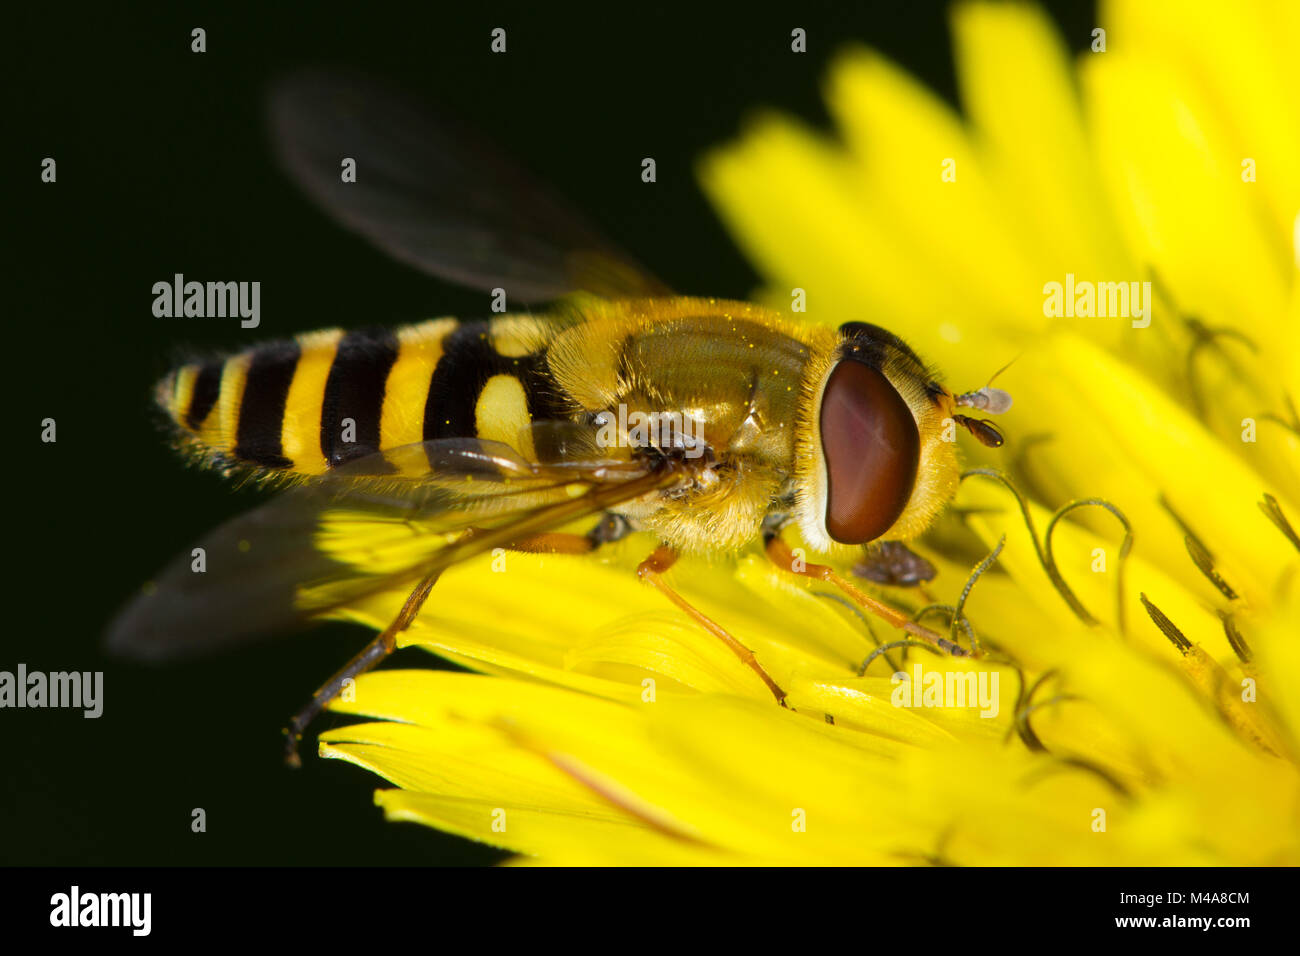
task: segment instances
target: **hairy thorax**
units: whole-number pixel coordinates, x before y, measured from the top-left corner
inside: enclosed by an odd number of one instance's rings
[[[606,425],[606,434],[627,445],[679,457],[685,477],[682,487],[619,508],[637,527],[653,532],[682,552],[731,552],[758,537],[762,522],[793,474],[794,428],[809,348],[770,321],[760,322],[744,315],[694,312],[686,306],[675,314],[624,313],[615,321],[585,323],[562,334],[551,351],[551,366],[568,392]]]

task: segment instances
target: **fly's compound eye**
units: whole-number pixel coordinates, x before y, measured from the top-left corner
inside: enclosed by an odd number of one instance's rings
[[[842,359],[831,372],[823,392],[820,413],[820,432],[827,470],[825,527],[831,539],[844,544],[862,544],[879,537],[895,523],[911,496],[918,469],[920,449],[919,432],[911,410],[886,376],[871,366],[852,359]]]

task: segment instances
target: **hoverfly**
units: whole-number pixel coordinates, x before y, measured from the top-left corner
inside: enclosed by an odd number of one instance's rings
[[[798,324],[766,308],[743,302],[677,296],[527,178],[442,120],[365,80],[311,72],[283,81],[271,98],[271,131],[279,156],[293,178],[334,217],[398,259],[430,274],[485,290],[504,290],[512,302],[552,302],[548,312],[503,313],[487,321],[434,320],[402,328],[316,332],[173,370],[155,389],[180,446],[204,466],[290,485],[282,495],[210,533],[200,542],[212,566],[197,575],[185,553],[123,610],[110,629],[110,647],[137,657],[162,659],[283,630],[377,593],[400,589],[409,595],[397,618],[313,696],[286,731],[291,762],[305,727],[348,681],[388,655],[449,566],[493,549],[585,553],[634,531],[652,532],[661,542],[636,573],[738,654],[782,703],[786,694],[747,647],[671,588],[663,576],[680,553],[734,553],[758,541],[781,568],[827,581],[894,626],[957,655],[967,652],[862,591],[827,565],[797,563],[780,533],[793,523],[816,551],[846,559],[876,541],[895,567],[955,492],[958,476],[955,446],[941,434],[946,424],[961,424],[987,445],[1002,444],[996,428],[956,410],[1003,411],[1010,398],[995,388],[952,394],[901,339],[875,325],[852,321],[836,329]],[[366,564],[340,560],[335,544],[364,529]],[[626,425],[637,415],[674,426],[648,430]],[[356,160],[355,182],[339,176],[343,158]],[[565,530],[586,520],[586,533]]]

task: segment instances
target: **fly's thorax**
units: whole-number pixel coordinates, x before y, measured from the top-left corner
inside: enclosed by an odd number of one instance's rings
[[[808,341],[818,335],[756,305],[718,300],[679,298],[628,302],[590,301],[583,306],[582,321],[557,336],[548,349],[548,365],[558,385],[621,442],[652,446],[687,458],[693,478],[686,487],[624,509],[628,517],[683,552],[731,552],[759,538],[762,522],[794,472],[796,420],[805,397],[805,377],[812,350]],[[708,456],[708,468],[691,453]],[[636,432],[635,425],[650,422],[652,427]]]
[[[776,314],[749,304],[715,300],[676,298],[616,303],[595,301],[585,310],[584,321],[558,335],[548,350],[548,364],[559,386],[589,412],[621,423],[651,420],[665,424],[655,433],[664,440],[683,430],[696,450],[706,446],[719,461],[743,457],[752,464],[790,469],[794,450],[794,424],[809,349]]]
[[[958,460],[950,428],[945,428],[953,413],[953,397],[905,343],[884,329],[864,323],[849,323],[841,327],[828,347],[818,349],[808,367],[806,399],[797,426],[795,515],[807,544],[823,552],[846,555],[872,540],[910,540],[924,531],[952,498],[958,483]]]
[[[651,503],[643,505],[639,514],[628,513],[640,529],[652,532],[661,540],[683,553],[704,554],[733,554],[760,538],[762,524],[783,484],[784,476],[775,469],[748,458],[738,457],[718,464],[680,494],[661,495]]]

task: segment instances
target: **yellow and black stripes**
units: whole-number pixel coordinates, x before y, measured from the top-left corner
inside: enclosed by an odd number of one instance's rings
[[[417,325],[403,327],[397,330],[399,357],[390,370],[385,388],[380,427],[380,446],[385,449],[423,442],[425,409],[430,383],[435,369],[443,354],[445,340],[458,325],[454,319],[441,319]]]
[[[338,344],[344,334],[341,330],[333,329],[299,336],[296,340],[302,350],[286,400],[281,435],[284,456],[292,462],[292,471],[314,474],[327,470],[328,464],[321,447],[321,425],[326,387],[335,359]]]
[[[302,349],[296,341],[270,343],[253,350],[247,366],[237,419],[234,457],[244,462],[268,468],[283,469],[292,467],[293,462],[283,455],[282,436],[286,402]]]
[[[214,360],[205,363],[198,367],[195,374],[191,395],[187,404],[185,422],[188,427],[197,431],[216,404],[219,398],[222,373],[224,362]]]
[[[480,398],[490,382],[504,375],[518,382],[524,396],[527,418],[520,418],[519,428],[531,421],[562,419],[571,405],[561,395],[547,369],[543,351],[516,356],[503,354],[495,347],[488,322],[465,324],[447,337],[444,353],[433,375],[426,400],[423,432],[424,440],[479,435]],[[486,408],[481,411],[488,416],[497,409]],[[492,435],[495,440],[506,440],[506,436]],[[511,389],[511,395],[517,395],[519,390]],[[506,401],[506,392],[502,388],[501,395]]]
[[[328,466],[333,467],[380,450],[381,419],[387,382],[392,368],[398,359],[399,345],[396,335],[390,329],[374,328],[347,333],[339,342],[325,387],[320,423],[320,447]]]
[[[398,329],[326,330],[260,346],[230,358],[180,367],[160,386],[158,399],[181,432],[182,440],[203,462],[221,467],[246,466],[269,473],[317,474],[380,451],[428,440],[457,437],[481,437],[510,443],[526,456],[535,453],[526,429],[531,420],[564,418],[572,405],[547,371],[544,328],[539,322],[523,317],[504,317],[492,321],[461,324],[452,319],[440,319]]]

